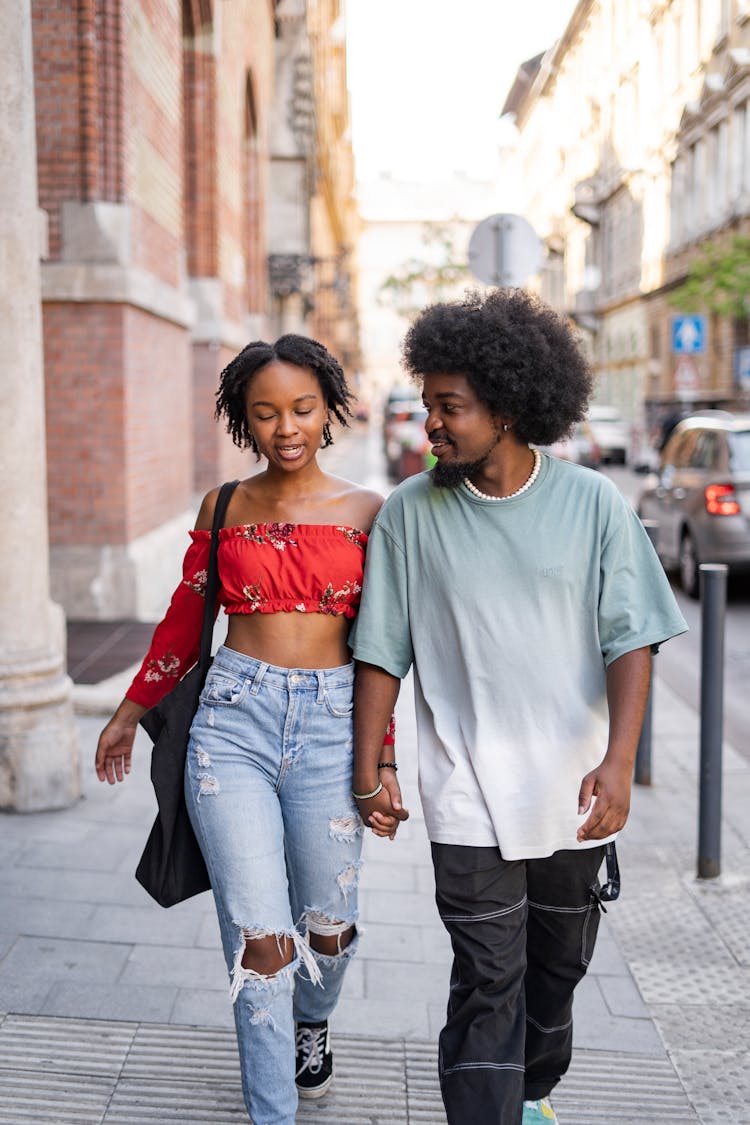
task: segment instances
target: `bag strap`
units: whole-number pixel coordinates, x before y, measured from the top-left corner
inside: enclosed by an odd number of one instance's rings
[[[219,584],[218,573],[218,553],[219,531],[223,526],[226,513],[230,499],[239,482],[239,480],[223,483],[218,495],[214,513],[205,594],[205,601],[200,644],[200,652],[198,665],[202,673],[200,680],[204,680],[210,665],[216,602]]]

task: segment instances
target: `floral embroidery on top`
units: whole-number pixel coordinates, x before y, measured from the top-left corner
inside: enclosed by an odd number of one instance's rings
[[[280,551],[284,551],[287,545],[297,547],[298,543],[293,537],[296,525],[291,523],[281,523],[275,522],[267,524],[254,524],[243,525],[242,537],[260,544],[267,543]]]
[[[243,594],[247,601],[251,602],[251,612],[255,612],[259,610],[266,604],[268,600],[267,596],[262,593],[261,588],[261,578],[257,583],[243,586]]]
[[[328,584],[318,603],[320,612],[331,615],[340,614],[343,607],[351,600],[352,596],[361,593],[361,586],[355,581],[347,581],[340,590],[334,591],[332,584]]]
[[[358,529],[346,526],[337,526],[337,530],[350,542],[364,549],[367,538],[366,534]]]
[[[201,596],[205,596],[207,581],[207,570],[203,569],[195,572],[190,580],[184,578],[183,584],[190,589]]]
[[[160,681],[166,676],[177,678],[180,667],[180,659],[170,650],[169,650],[160,658],[153,658],[148,663],[146,672],[144,678],[145,682],[153,682]]]

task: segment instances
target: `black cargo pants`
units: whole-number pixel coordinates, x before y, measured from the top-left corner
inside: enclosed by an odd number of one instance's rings
[[[439,1065],[441,1088],[449,1125],[521,1125],[523,1100],[546,1097],[569,1067],[572,1050],[572,1005],[574,988],[585,974],[594,949],[600,911],[598,872],[605,855],[605,846],[559,852],[539,860],[503,861],[498,848],[432,844],[438,910],[451,938],[454,956],[446,1022],[439,1039]]]

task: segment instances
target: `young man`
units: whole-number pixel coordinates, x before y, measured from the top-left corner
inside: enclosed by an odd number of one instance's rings
[[[418,728],[420,794],[433,853],[438,908],[455,952],[446,1022],[440,1036],[440,1079],[449,1125],[551,1125],[556,1119],[547,1097],[571,1062],[573,992],[592,956],[600,909],[599,871],[606,851],[628,816],[633,763],[648,691],[652,648],[687,628],[641,523],[610,481],[594,472],[547,456],[534,447],[556,441],[586,414],[592,376],[566,324],[553,311],[518,289],[427,308],[410,329],[403,348],[407,370],[421,382],[436,468],[405,481],[384,504],[371,533],[360,613],[350,640],[356,661],[354,790],[363,817],[385,836],[405,815],[394,770],[381,767],[383,735],[403,678],[413,664]]]

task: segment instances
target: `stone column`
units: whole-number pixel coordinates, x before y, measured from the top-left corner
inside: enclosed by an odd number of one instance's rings
[[[65,672],[63,619],[59,608],[50,602],[40,278],[40,217],[37,202],[35,122],[30,0],[0,0],[0,155],[0,509],[2,537],[0,544],[0,809],[27,812],[66,806],[80,795],[80,773],[70,680]]]

